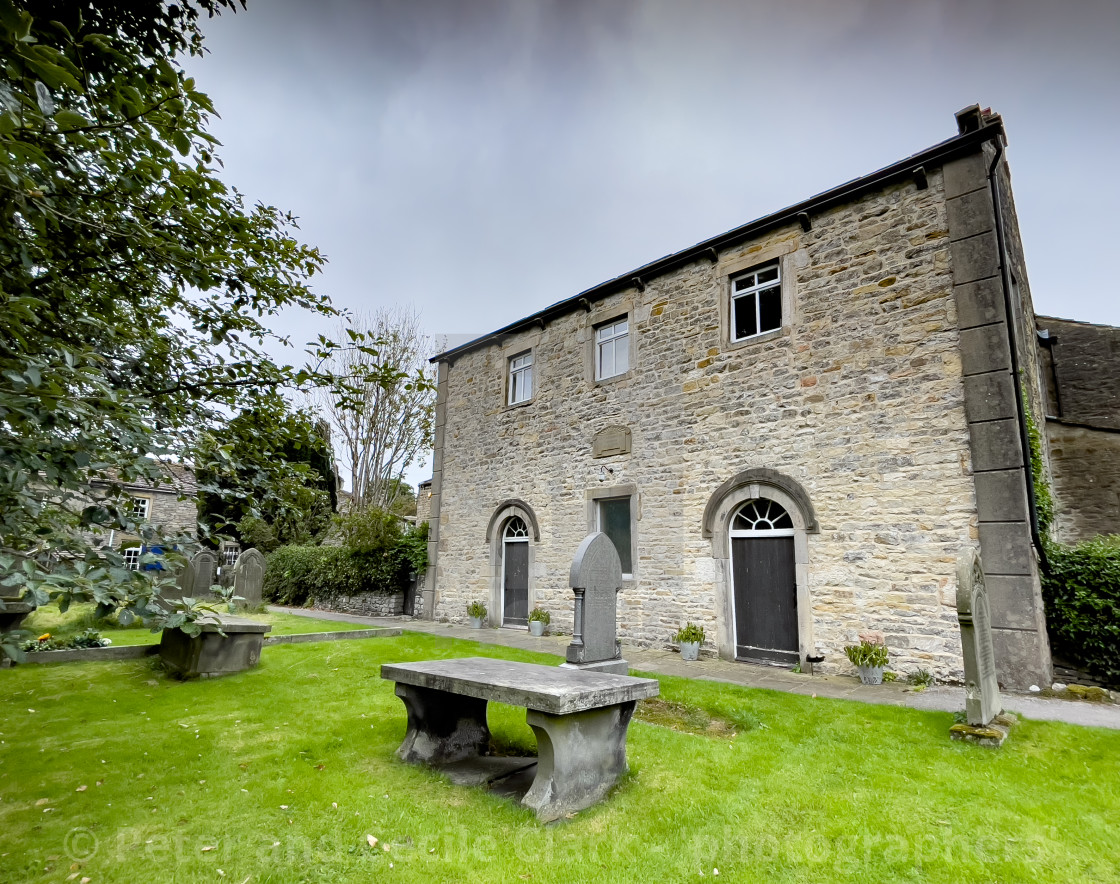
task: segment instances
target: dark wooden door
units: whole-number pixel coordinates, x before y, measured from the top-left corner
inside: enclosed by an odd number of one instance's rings
[[[503,612],[503,625],[509,626],[516,625],[525,626],[528,621],[528,560],[529,544],[525,542],[505,542],[504,547]]]
[[[732,537],[736,641],[736,656],[743,659],[771,662],[794,663],[799,659],[799,642],[796,603],[796,587],[794,559],[794,538],[790,536],[772,537]]]

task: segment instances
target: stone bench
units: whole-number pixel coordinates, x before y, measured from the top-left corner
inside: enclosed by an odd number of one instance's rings
[[[626,771],[626,736],[637,700],[658,695],[658,681],[487,658],[457,659],[382,665],[381,677],[396,682],[396,693],[407,707],[407,733],[397,753],[402,761],[445,768],[460,783],[488,783],[533,766],[533,760],[486,758],[490,738],[485,709],[489,700],[526,708],[526,720],[536,736],[538,748],[534,779],[520,802],[534,810],[542,821],[550,821],[592,805],[602,799]]]
[[[159,648],[160,657],[168,667],[183,677],[210,677],[237,672],[251,668],[259,662],[265,633],[271,631],[272,625],[240,617],[224,614],[214,620],[202,621],[202,633],[197,636],[190,636],[178,628],[162,630]]]

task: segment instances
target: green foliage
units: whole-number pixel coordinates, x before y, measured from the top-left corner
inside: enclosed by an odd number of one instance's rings
[[[884,683],[892,683],[898,680],[898,674],[892,671],[884,671],[882,679]]]
[[[263,519],[256,516],[248,515],[236,523],[236,533],[243,547],[257,549],[263,553],[273,552],[280,544],[271,525]]]
[[[691,622],[687,622],[685,626],[678,630],[675,637],[678,642],[695,643],[702,643],[705,637],[705,632],[704,628]]]
[[[467,612],[469,617],[477,619],[485,618],[487,614],[487,608],[482,602],[474,601],[467,606]]]
[[[25,641],[20,646],[20,650],[27,652],[38,652],[56,650],[66,650],[104,647],[111,644],[111,640],[102,637],[98,631],[92,628],[88,628],[82,632],[68,639],[42,638]]]
[[[1040,533],[1046,538],[1055,518],[1055,506],[1043,459],[1043,441],[1041,432],[1028,405],[1025,387],[1023,393],[1024,411],[1027,425],[1033,486],[1036,510]]]
[[[907,678],[908,684],[920,690],[924,689],[931,686],[935,683],[935,679],[932,673],[928,669],[920,668],[909,674]]]
[[[324,371],[279,364],[266,353],[278,340],[265,322],[289,307],[337,318],[329,300],[312,292],[308,281],[324,264],[321,254],[297,240],[294,217],[267,205],[247,205],[242,195],[221,181],[215,138],[206,131],[214,106],[181,67],[181,57],[203,52],[198,16],[235,8],[234,0],[206,0],[137,4],[123,0],[0,0],[0,358],[0,570],[6,584],[37,605],[58,597],[96,600],[107,612],[120,607],[132,617],[158,616],[148,602],[175,582],[125,568],[119,553],[101,549],[89,536],[116,531],[141,536],[146,544],[188,550],[189,538],[168,537],[133,518],[124,484],[166,482],[159,458],[172,456],[216,472],[233,454],[218,439],[231,413],[249,413],[275,391],[316,384],[341,403],[355,395],[353,383]],[[284,513],[306,501],[290,499],[284,463],[252,453],[237,460],[238,483],[226,493]],[[308,345],[307,356],[320,366],[338,349],[323,337]],[[377,355],[365,334],[354,333],[346,349]],[[372,383],[396,382],[373,374]]]
[[[1114,685],[1120,684],[1120,534],[1095,538],[1072,546],[1047,543],[1049,571],[1042,575],[1042,588],[1051,647],[1055,655]]]
[[[222,426],[202,436],[195,457],[199,465],[194,473],[200,489],[200,520],[204,531],[218,533],[232,526],[243,547],[254,546],[266,552],[284,544],[308,544],[328,525],[337,501],[333,454],[320,424],[305,410],[293,408],[284,397],[271,390],[260,394],[249,407]]]
[[[872,643],[867,641],[861,641],[859,645],[846,646],[844,650],[850,662],[855,666],[876,667],[886,666],[888,661],[888,652],[885,645]]]
[[[355,551],[366,553],[374,552],[379,553],[393,546],[401,535],[401,522],[397,517],[390,513],[374,508],[371,508],[335,516],[333,521],[340,540],[346,546]]]
[[[547,625],[551,623],[551,616],[549,612],[538,606],[537,606],[529,613],[528,620],[531,622],[541,622]]]

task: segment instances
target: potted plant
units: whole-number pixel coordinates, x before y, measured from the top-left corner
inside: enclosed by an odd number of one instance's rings
[[[849,660],[858,669],[861,682],[868,685],[878,685],[883,683],[883,670],[888,661],[888,651],[885,644],[870,641],[863,639],[859,644],[845,647],[845,652]]]
[[[699,648],[705,637],[705,632],[704,628],[688,621],[677,633],[675,637],[680,645],[680,652],[682,660],[689,661],[697,661],[699,652]]]
[[[470,603],[467,607],[467,612],[471,622],[471,627],[475,629],[481,629],[483,625],[483,621],[487,615],[487,608],[483,603],[477,601]]]
[[[528,619],[528,625],[530,633],[534,636],[538,637],[542,636],[546,628],[550,623],[550,613],[537,605],[530,613]]]

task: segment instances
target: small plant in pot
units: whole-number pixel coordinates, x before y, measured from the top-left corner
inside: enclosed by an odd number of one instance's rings
[[[530,613],[528,619],[528,625],[530,633],[534,636],[542,636],[551,619],[549,612],[536,605]]]
[[[467,606],[467,612],[471,623],[471,627],[477,629],[482,629],[483,621],[487,615],[487,608],[483,603],[475,601],[471,603]]]
[[[698,659],[700,645],[703,641],[705,636],[704,628],[693,623],[689,622],[677,632],[676,639],[679,643],[682,660],[689,661],[694,661]]]
[[[883,683],[883,670],[888,661],[888,650],[884,644],[872,642],[864,639],[857,645],[845,646],[845,652],[849,660],[858,669],[861,682],[868,685],[878,685]]]

